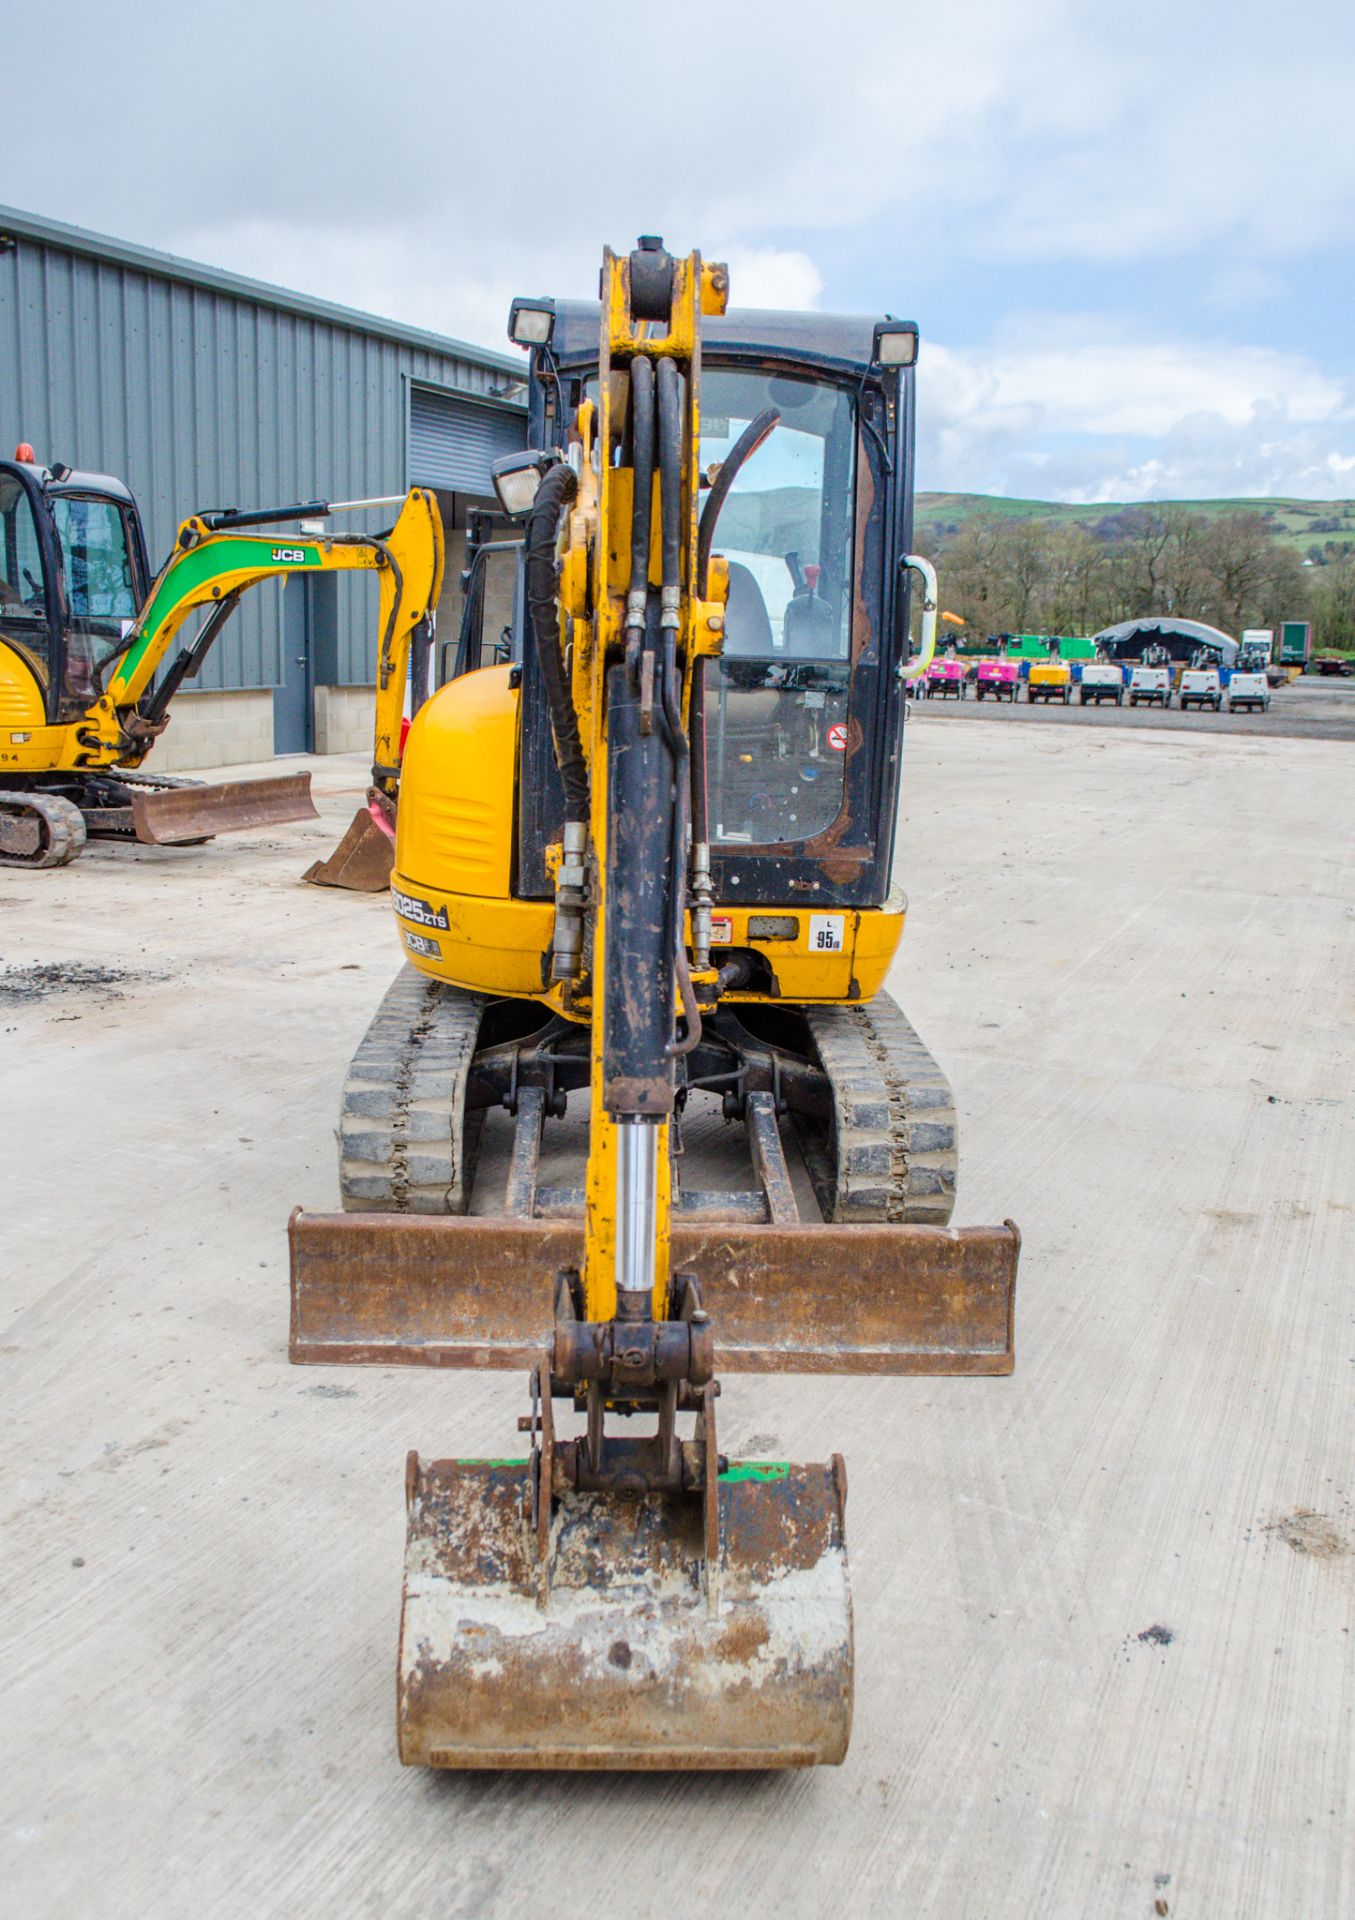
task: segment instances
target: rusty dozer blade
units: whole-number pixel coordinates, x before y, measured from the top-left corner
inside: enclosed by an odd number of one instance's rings
[[[370,799],[355,812],[352,821],[330,856],[314,863],[302,876],[303,881],[316,885],[378,894],[388,888],[394,863],[394,838],[378,819],[375,800]]]
[[[1012,1372],[1014,1301],[1020,1237],[1015,1225],[958,1229],[907,1225],[701,1225],[676,1221],[672,1230],[672,1268],[701,1275],[703,1299],[714,1323],[718,1371],[998,1375]],[[371,1214],[313,1215],[297,1209],[290,1222],[292,1361],[512,1368],[532,1365],[554,1339],[554,1277],[583,1258],[583,1227],[576,1222]]]
[[[229,831],[243,831],[319,816],[310,794],[310,772],[214,785],[189,785],[133,793],[132,810],[136,838],[143,843],[162,845],[201,840]]]
[[[845,1478],[841,1466],[728,1463],[714,1485],[718,1542],[709,1558],[702,1501],[647,1494],[569,1492],[555,1502],[540,1558],[531,1513],[536,1462],[448,1461],[421,1463],[412,1455],[399,1665],[399,1751],[404,1763],[446,1768],[675,1769],[765,1769],[841,1763],[850,1737],[853,1691],[852,1621],[843,1525]]]

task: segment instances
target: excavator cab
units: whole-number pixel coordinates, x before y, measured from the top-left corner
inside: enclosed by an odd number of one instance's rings
[[[722,652],[699,662],[693,694],[697,757],[704,762],[714,892],[721,902],[768,906],[796,899],[823,908],[883,907],[888,894],[899,776],[904,687],[897,672],[906,651],[912,514],[914,326],[863,317],[736,309],[702,318],[699,431],[702,543],[728,565]],[[539,448],[564,443],[578,406],[598,397],[599,305],[563,300],[552,303],[551,338],[532,352],[528,442]],[[559,839],[562,798],[537,660],[529,644],[522,649],[522,743],[524,774],[516,856],[526,892],[551,893],[543,850]],[[747,458],[730,459],[752,435],[757,442]]]
[[[137,504],[126,487],[116,478],[17,459],[0,463],[0,681],[10,702],[39,723],[58,725],[79,719],[97,698],[99,664],[115,652],[146,597],[151,573]]]

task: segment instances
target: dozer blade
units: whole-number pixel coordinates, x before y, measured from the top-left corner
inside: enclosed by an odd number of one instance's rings
[[[1020,1235],[1013,1225],[959,1229],[905,1225],[703,1225],[677,1220],[672,1228],[672,1271],[696,1273],[714,1329],[717,1371],[986,1375],[1009,1374],[1013,1367],[1013,1314]],[[397,1214],[311,1215],[296,1210],[291,1225],[292,1361],[512,1368],[532,1365],[553,1345],[555,1275],[582,1261],[583,1227],[570,1221],[411,1217]]]
[[[730,1464],[717,1480],[719,1549],[707,1560],[702,1503],[651,1495],[567,1493],[557,1498],[544,1558],[536,1558],[530,1462],[419,1461],[412,1455],[399,1667],[399,1748],[403,1762],[448,1768],[756,1769],[841,1763],[850,1735],[853,1686],[852,1622],[843,1523],[845,1477],[841,1466]]]
[[[214,837],[223,832],[247,830],[319,816],[310,794],[310,772],[305,773],[214,785],[188,785],[132,794],[132,810],[136,839],[149,844],[172,844]]]
[[[315,862],[302,876],[303,881],[318,885],[377,894],[388,889],[394,862],[394,840],[378,823],[369,804],[360,807],[332,854],[326,859]]]

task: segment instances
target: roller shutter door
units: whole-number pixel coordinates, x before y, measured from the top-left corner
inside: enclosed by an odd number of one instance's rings
[[[490,466],[501,455],[522,449],[526,440],[526,414],[515,409],[483,405],[427,387],[411,386],[409,468],[410,483],[428,485],[460,493],[493,497]]]

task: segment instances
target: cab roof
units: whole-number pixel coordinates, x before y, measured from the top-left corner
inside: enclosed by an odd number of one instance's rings
[[[740,357],[803,360],[833,369],[864,373],[871,365],[876,325],[894,317],[826,314],[811,311],[733,308],[722,316],[704,316],[700,325],[703,348],[716,356],[726,353]],[[561,300],[555,302],[555,323],[551,346],[561,365],[578,366],[597,362],[602,309],[597,302]]]
[[[32,462],[0,461],[0,471],[11,471],[25,476],[51,496],[95,494],[110,497],[125,505],[135,506],[134,497],[124,482],[115,476],[82,470],[70,470],[58,481],[43,462]]]

